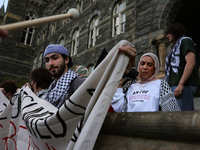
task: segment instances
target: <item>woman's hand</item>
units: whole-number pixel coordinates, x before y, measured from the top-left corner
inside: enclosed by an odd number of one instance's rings
[[[135,58],[137,50],[134,48],[130,46],[124,46],[117,48],[120,50],[118,51],[124,52],[128,57],[129,55],[130,60],[129,61],[132,67],[136,66],[135,65]]]
[[[128,57],[129,55],[129,64],[128,64],[126,69],[124,75],[127,75],[130,71],[132,68],[133,67],[135,66],[135,58],[137,50],[134,48],[130,46],[124,46],[117,48],[120,50],[118,51],[124,52]]]

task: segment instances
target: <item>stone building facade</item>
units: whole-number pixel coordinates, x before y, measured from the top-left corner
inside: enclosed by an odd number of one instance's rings
[[[0,68],[1,66],[0,76],[1,82],[5,76],[16,77],[20,77],[28,79],[30,71],[34,68],[41,66],[44,66],[43,57],[43,53],[46,47],[51,43],[64,45],[69,51],[75,65],[82,65],[87,66],[91,72],[96,63],[100,55],[103,48],[104,48],[109,52],[116,43],[123,39],[127,40],[134,44],[137,50],[136,63],[137,65],[138,60],[143,53],[152,52],[158,55],[161,63],[160,74],[160,78],[164,78],[164,69],[165,59],[172,46],[166,39],[164,33],[166,27],[175,22],[179,22],[183,24],[188,31],[188,36],[192,37],[198,47],[200,43],[198,33],[200,32],[199,25],[200,24],[196,18],[200,10],[198,8],[200,2],[196,0],[113,0],[9,0],[7,11],[2,22],[4,24],[21,21],[28,19],[40,18],[42,17],[66,13],[71,8],[76,8],[80,11],[80,16],[78,20],[74,22],[68,19],[63,20],[25,29],[21,31],[11,32],[9,38],[1,39],[0,52]]]

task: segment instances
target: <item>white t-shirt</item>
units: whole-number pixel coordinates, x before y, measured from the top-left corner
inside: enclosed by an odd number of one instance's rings
[[[160,90],[160,88],[161,80],[159,79],[157,80],[156,80],[149,82],[143,84],[137,83],[132,84],[129,88],[126,95],[128,101],[127,108],[127,112],[139,112],[158,111],[159,109]],[[118,88],[115,93],[112,101],[111,104],[115,112],[122,112],[122,109],[125,101],[124,98],[123,88]]]

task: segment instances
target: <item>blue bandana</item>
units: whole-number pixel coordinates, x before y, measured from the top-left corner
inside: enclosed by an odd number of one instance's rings
[[[68,66],[69,68],[73,66],[73,63],[71,57],[69,55],[68,51],[64,46],[56,44],[51,44],[48,46],[47,47],[45,50],[43,58],[44,57],[45,60],[45,56],[48,54],[52,53],[56,53],[63,54],[69,57],[69,62]]]
[[[53,53],[56,53],[63,54],[67,56],[69,56],[68,51],[65,47],[61,45],[51,44],[48,46],[47,45],[47,49],[46,47],[44,54],[44,58],[47,54]]]

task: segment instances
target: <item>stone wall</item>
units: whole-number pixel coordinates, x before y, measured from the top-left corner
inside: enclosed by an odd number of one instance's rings
[[[123,39],[125,39],[133,43],[136,47],[138,51],[138,56],[136,60],[145,52],[149,52],[150,51],[158,54],[157,51],[156,46],[152,45],[151,42],[152,39],[163,34],[163,29],[160,29],[155,18],[158,16],[155,16],[156,11],[162,11],[158,9],[154,6],[158,6],[159,1],[146,0],[138,1],[127,1],[126,6],[126,22],[125,33],[112,37],[112,13],[115,5],[118,1],[97,1],[93,3],[89,1],[84,1],[83,6],[83,10],[80,14],[80,18],[75,22],[68,22],[65,26],[61,26],[60,22],[56,22],[56,32],[52,35],[48,35],[48,39],[45,46],[44,42],[36,45],[35,50],[35,55],[40,50],[41,44],[44,45],[43,48],[52,43],[57,43],[60,35],[63,33],[66,41],[64,46],[70,51],[71,49],[71,45],[72,33],[76,28],[80,29],[79,43],[77,55],[72,57],[75,64],[79,65],[83,65],[87,66],[91,64],[95,64],[101,52],[104,47],[108,51],[118,42]],[[96,45],[94,47],[88,48],[89,32],[89,27],[90,19],[96,15],[99,15],[100,19],[99,30],[99,34]],[[66,7],[69,8],[77,7],[73,0],[69,1],[61,8],[53,13],[57,14],[61,13]],[[48,25],[45,25],[38,29],[44,29]],[[156,21],[151,21],[154,19]]]
[[[190,20],[188,21],[184,21],[179,13],[183,11],[182,9],[186,9],[190,10],[193,8],[197,10],[197,7],[200,2],[193,0],[176,0],[172,1],[168,0],[126,0],[126,19],[125,32],[112,38],[113,14],[114,5],[120,1],[118,0],[97,0],[94,2],[91,0],[83,0],[82,11],[80,12],[80,16],[78,20],[74,22],[70,21],[64,25],[62,25],[62,20],[55,22],[56,26],[56,30],[54,34],[51,34],[52,23],[51,23],[36,27],[34,38],[32,46],[26,46],[20,43],[21,31],[17,31],[10,34],[9,38],[3,39],[1,41],[0,53],[1,58],[0,59],[2,68],[0,74],[1,74],[0,81],[7,75],[19,77],[29,78],[29,74],[32,69],[34,59],[39,57],[39,54],[44,52],[45,48],[51,43],[58,44],[60,38],[64,37],[65,41],[64,45],[70,52],[72,45],[72,35],[75,29],[79,28],[80,32],[79,39],[79,44],[77,54],[72,57],[74,64],[79,65],[90,66],[91,64],[95,65],[104,47],[109,52],[114,45],[123,39],[125,39],[133,43],[137,49],[136,64],[143,53],[150,52],[155,53],[159,57],[161,64],[160,78],[164,78],[164,68],[165,58],[173,45],[167,42],[164,36],[164,31],[167,26],[177,21],[184,23],[184,24],[190,32],[196,34],[195,29],[198,29],[198,25],[193,28],[193,24],[199,24],[194,20],[198,17],[198,13],[191,11],[184,15],[185,20]],[[35,0],[28,1],[24,0],[10,0],[9,2],[7,14],[4,18],[6,24],[14,22],[22,21],[28,11],[34,12],[38,18],[53,15],[61,14],[71,8],[76,8],[78,1],[70,0],[52,0],[48,2],[37,4]],[[99,17],[99,35],[95,46],[88,48],[89,38],[89,28],[90,22],[97,14]],[[44,39],[37,43],[38,37],[43,35],[45,33]],[[200,44],[199,40],[197,38],[196,45]],[[5,68],[7,65],[8,61],[9,67]]]
[[[20,40],[21,35],[21,31],[16,31],[11,33],[10,33],[8,38],[2,38],[0,44],[0,69],[1,67],[0,74],[0,83],[4,81],[6,79],[23,79],[28,80],[32,66],[34,49],[33,47],[27,46],[21,43]],[[28,4],[26,0],[9,0],[7,11],[4,17],[4,24],[8,24],[17,22],[25,20],[24,19],[25,15],[27,11],[33,11],[31,10],[38,11],[38,13],[40,9],[36,6],[33,5],[29,3]]]

